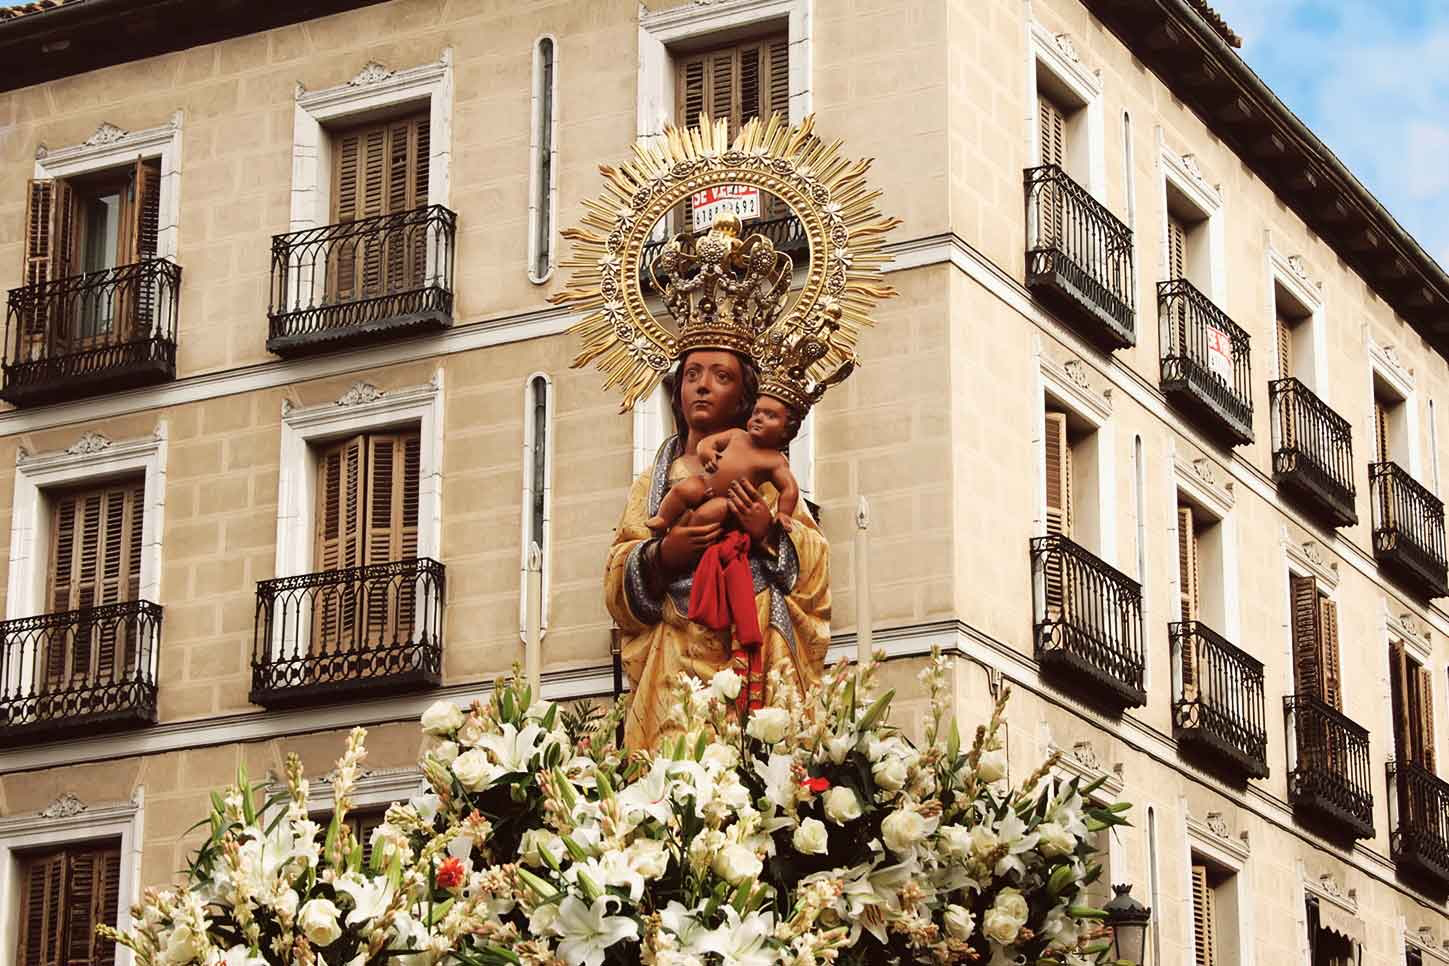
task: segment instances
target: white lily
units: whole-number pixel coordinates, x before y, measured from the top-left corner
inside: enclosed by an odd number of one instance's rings
[[[348,914],[346,922],[349,926],[361,924],[381,917],[391,904],[394,891],[392,883],[385,877],[365,877],[350,873],[335,880],[337,890],[347,893],[354,901],[354,909]]]
[[[779,960],[775,952],[766,943],[774,929],[774,918],[772,914],[756,912],[742,918],[732,907],[724,906],[726,922],[710,932],[700,943],[706,951],[720,956],[724,966],[772,966]]]
[[[484,735],[476,745],[489,752],[494,761],[508,773],[531,771],[531,760],[540,749],[540,737],[547,734],[538,724],[528,724],[521,731],[510,723],[504,723],[499,732]]]
[[[560,904],[558,916],[551,927],[562,939],[557,949],[558,956],[571,966],[601,966],[607,948],[621,940],[638,938],[638,927],[636,921],[629,917],[608,915],[611,904],[618,903],[618,899],[611,896],[600,896],[589,906],[576,896],[569,895]]]

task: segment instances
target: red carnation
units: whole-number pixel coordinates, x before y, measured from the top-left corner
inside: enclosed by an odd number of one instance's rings
[[[818,794],[822,793],[830,788],[831,784],[827,778],[821,777],[809,778],[802,782],[802,786],[813,794]]]
[[[438,887],[447,890],[455,889],[462,884],[465,874],[463,863],[457,857],[450,857],[439,866],[436,875],[436,883]]]

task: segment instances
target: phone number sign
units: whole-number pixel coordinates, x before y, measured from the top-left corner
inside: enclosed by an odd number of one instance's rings
[[[732,213],[738,216],[742,222],[750,218],[759,218],[761,205],[760,189],[744,185],[722,185],[706,189],[691,196],[691,208],[693,228],[697,231],[708,228],[717,214]]]

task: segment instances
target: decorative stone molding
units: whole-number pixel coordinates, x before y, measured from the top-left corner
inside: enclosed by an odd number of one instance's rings
[[[1241,869],[1247,862],[1250,855],[1250,842],[1246,830],[1235,836],[1224,814],[1217,811],[1209,811],[1204,821],[1188,815],[1186,819],[1187,836],[1195,851],[1205,853],[1219,863],[1235,869]]]
[[[1285,531],[1284,548],[1291,563],[1297,566],[1300,571],[1315,577],[1330,590],[1339,583],[1339,564],[1337,559],[1325,551],[1322,545],[1313,540],[1295,540],[1287,538]]]
[[[1179,483],[1192,499],[1202,503],[1204,508],[1221,519],[1226,518],[1235,505],[1235,485],[1221,467],[1208,457],[1179,454],[1174,454],[1174,467]]]
[[[112,440],[102,434],[95,432],[87,432],[74,444],[64,452],[73,455],[93,454],[112,446]]]
[[[374,385],[364,381],[357,381],[336,400],[336,405],[346,407],[375,402],[387,394]]]
[[[62,794],[37,813],[42,817],[50,819],[72,817],[86,810],[88,806],[72,793],[67,792]]]
[[[1071,359],[1064,362],[1063,369],[1070,380],[1084,390],[1090,390],[1091,386],[1087,368],[1079,359]]]
[[[1231,833],[1226,821],[1221,812],[1213,811],[1209,811],[1205,823],[1206,827],[1212,832],[1220,837],[1225,839],[1230,838]]]
[[[1074,62],[1080,62],[1080,59],[1070,34],[1066,33],[1055,34],[1053,40],[1056,47],[1065,57]]]
[[[1101,770],[1101,764],[1094,747],[1090,741],[1080,740],[1073,744],[1071,754],[1074,759],[1084,766],[1096,770]]]
[[[1105,778],[1100,793],[1110,799],[1121,794],[1125,785],[1123,765],[1119,762],[1109,764],[1102,760],[1095,746],[1090,740],[1082,739],[1074,741],[1069,749],[1063,747],[1046,735],[1048,753],[1056,755],[1058,759],[1057,769],[1060,777],[1076,777],[1087,783]]]
[[[1100,389],[1093,375],[1093,369],[1087,363],[1063,350],[1059,352],[1061,359],[1050,354],[1057,347],[1053,344],[1046,344],[1040,356],[1043,372],[1057,388],[1061,390],[1069,397],[1067,401],[1076,404],[1078,408],[1095,415],[1098,420],[1105,422],[1112,414],[1112,392],[1110,388]]]
[[[1378,374],[1388,382],[1394,390],[1407,399],[1413,394],[1415,370],[1406,364],[1392,344],[1379,345],[1370,336],[1367,340],[1370,357]]]
[[[1305,282],[1311,283],[1304,258],[1300,255],[1295,255],[1288,256],[1287,263],[1293,275]]]
[[[348,86],[363,86],[378,83],[393,76],[394,72],[376,61],[369,61],[354,77],[347,82]]]
[[[1345,889],[1335,876],[1330,873],[1324,873],[1318,876],[1317,883],[1322,893],[1341,902],[1346,905],[1356,909],[1357,905],[1356,889],[1351,888]]]
[[[113,143],[126,136],[128,132],[103,120],[92,135],[82,143],[87,146],[93,146]]]

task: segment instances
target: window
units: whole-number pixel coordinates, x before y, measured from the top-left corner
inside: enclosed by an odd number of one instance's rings
[[[1101,510],[1096,499],[1101,485],[1099,477],[1100,440],[1095,428],[1075,414],[1064,411],[1048,399],[1044,430],[1045,466],[1045,533],[1063,536],[1088,549],[1098,553],[1103,545]]]
[[[1240,917],[1237,874],[1235,870],[1195,851],[1192,855],[1191,884],[1194,966],[1237,966],[1243,943],[1239,934]]]
[[[1381,463],[1395,462],[1407,468],[1408,463],[1407,444],[1406,407],[1404,397],[1397,393],[1375,375],[1373,392],[1375,461]]]
[[[533,130],[530,212],[530,279],[541,283],[551,274],[553,265],[552,239],[553,235],[555,175],[554,108],[556,94],[555,43],[551,37],[543,37],[536,44],[534,54]]]
[[[1416,764],[1433,773],[1435,766],[1432,678],[1428,669],[1422,667],[1408,652],[1402,641],[1391,641],[1389,650],[1391,706],[1395,756],[1396,762]]]
[[[132,479],[103,486],[59,491],[51,496],[50,547],[46,599],[50,613],[61,613],[140,599],[145,479]],[[74,634],[56,634],[46,637],[43,663],[47,689],[120,679],[131,670],[136,659],[136,623],[100,622],[79,624]]]
[[[1342,710],[1342,684],[1339,657],[1338,622],[1335,602],[1319,590],[1317,578],[1290,574],[1290,612],[1295,694],[1316,699],[1337,710]]]
[[[65,277],[109,271],[156,257],[158,250],[161,166],[159,158],[144,158],[128,166],[64,178],[33,179],[29,185],[26,221],[25,285],[38,285]],[[78,351],[148,333],[155,311],[153,285],[106,285],[77,298],[47,301],[28,318],[27,338],[42,341],[49,337],[50,352]]]
[[[552,468],[551,435],[553,412],[552,384],[547,374],[537,373],[530,377],[526,385],[524,413],[525,426],[524,443],[521,583],[519,625],[521,634],[527,633],[530,610],[537,598],[540,631],[547,630],[550,549],[551,481]],[[539,591],[535,596],[530,587],[530,573],[533,566],[532,549],[538,547]]]
[[[1039,63],[1037,72],[1038,154],[1040,165],[1057,165],[1076,183],[1090,188],[1092,162],[1088,126],[1088,102],[1044,65]]]
[[[1218,948],[1215,897],[1209,878],[1207,865],[1197,863],[1195,855],[1191,870],[1191,890],[1194,956],[1194,966],[1218,966],[1217,952]]]
[[[1193,508],[1180,500],[1177,508],[1178,526],[1179,588],[1180,619],[1185,622],[1198,620],[1200,607],[1199,562],[1199,535],[1196,531]]]
[[[1345,918],[1342,914],[1334,914],[1333,910],[1324,910],[1323,901],[1311,894],[1307,899],[1307,927],[1309,944],[1310,966],[1354,966],[1358,963],[1357,944],[1351,936],[1346,934],[1338,920]],[[1330,928],[1336,924],[1340,928]]]
[[[731,137],[748,120],[755,117],[767,118],[775,112],[789,117],[789,44],[786,35],[778,34],[763,38],[680,56],[676,59],[676,94],[677,122],[681,127],[697,124],[701,114],[708,113],[713,119],[728,118]]]
[[[1423,957],[1422,952],[1419,948],[1412,945],[1406,945],[1405,950],[1405,966],[1423,966]]]
[[[1275,284],[1276,346],[1276,359],[1279,378],[1295,378],[1311,386],[1316,382],[1314,375],[1312,333],[1311,329],[1312,313],[1289,295],[1280,284]]]
[[[120,890],[120,847],[115,843],[70,846],[20,856],[21,872],[19,939],[16,959],[18,966],[110,966],[115,960],[114,944],[95,936],[96,924],[116,925]]]

